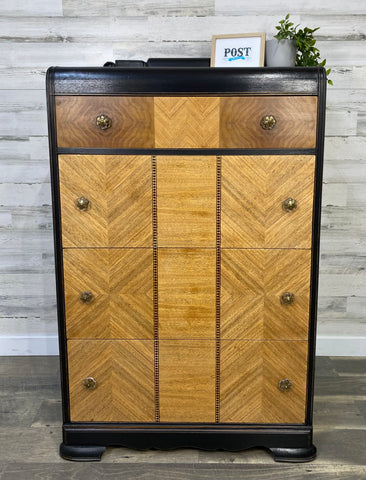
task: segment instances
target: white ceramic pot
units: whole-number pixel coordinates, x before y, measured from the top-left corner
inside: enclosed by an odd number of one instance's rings
[[[266,40],[266,50],[265,54],[266,60],[266,66],[273,67],[294,67],[296,62],[296,48],[295,44],[293,40],[285,39],[279,41],[276,39]]]

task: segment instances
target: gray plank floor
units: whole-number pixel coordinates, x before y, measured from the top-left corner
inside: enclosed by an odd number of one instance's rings
[[[237,453],[227,452],[208,452],[186,449],[165,452],[159,451],[135,451],[122,448],[108,448],[100,463],[76,463],[63,460],[58,456],[58,448],[61,441],[61,410],[58,357],[45,357],[0,357],[0,480],[45,480],[74,479],[101,480],[105,479],[164,480],[170,479],[181,480],[221,479],[234,480],[244,479],[255,480],[299,480],[306,479],[335,480],[366,480],[366,358],[318,357],[316,383],[314,415],[314,443],[318,449],[318,457],[313,463],[289,464],[274,463],[271,456],[265,451],[254,449]]]

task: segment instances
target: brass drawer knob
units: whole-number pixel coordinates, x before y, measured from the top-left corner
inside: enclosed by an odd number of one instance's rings
[[[265,130],[272,130],[275,126],[277,122],[274,116],[272,115],[267,115],[263,116],[260,122],[261,127]]]
[[[290,212],[296,209],[297,207],[297,201],[294,199],[290,197],[291,198],[287,198],[282,204],[283,209],[288,212]]]
[[[83,196],[82,196],[77,199],[76,199],[75,203],[76,207],[80,210],[86,210],[89,208],[90,202],[88,199]]]
[[[96,124],[101,130],[105,130],[111,127],[112,125],[112,121],[108,116],[104,114],[101,114],[96,117]]]
[[[97,387],[97,383],[95,379],[92,377],[87,377],[83,379],[83,383],[84,387],[91,390],[96,388]]]
[[[289,292],[284,292],[281,296],[281,303],[285,305],[289,305],[293,303],[295,300],[295,296],[293,293]]]
[[[93,292],[87,291],[83,291],[82,293],[81,291],[79,298],[81,302],[88,304],[92,301],[94,297],[92,293]]]
[[[284,392],[285,392],[291,389],[292,385],[293,385],[291,381],[292,380],[287,379],[283,379],[279,381],[278,389]]]

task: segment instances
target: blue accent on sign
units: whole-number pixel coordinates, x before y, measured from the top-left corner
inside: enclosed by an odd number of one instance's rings
[[[232,61],[242,59],[242,60],[246,60],[246,57],[242,56],[238,57],[230,58],[227,60]]]

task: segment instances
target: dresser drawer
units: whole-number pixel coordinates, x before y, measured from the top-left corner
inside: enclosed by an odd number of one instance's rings
[[[309,155],[273,156],[222,156],[222,177],[221,240],[223,248],[311,248],[312,234],[313,197],[315,166],[315,157]]]
[[[221,338],[225,339],[260,340],[308,340],[311,255],[311,250],[281,249],[223,249],[221,253]]]
[[[63,262],[65,297],[66,335],[70,339],[153,339],[153,254],[152,249],[132,249],[128,248],[120,249],[116,248],[110,249],[100,248],[78,249],[73,248],[63,250]]]
[[[86,155],[59,155],[59,171],[61,206],[62,238],[62,247],[152,247],[152,199],[151,158],[147,156]]]
[[[71,340],[67,344],[68,352],[69,378],[70,414],[71,421],[100,422],[153,422],[155,418],[154,377],[154,342],[150,340]]]
[[[307,385],[307,370],[308,344],[304,341],[238,341],[222,340],[221,345],[220,419],[222,423],[294,423],[301,424],[305,422],[305,416]]]
[[[260,96],[256,97],[231,97],[221,98],[220,107],[220,148],[228,148],[315,148],[316,140],[317,97],[307,96]]]
[[[57,137],[58,146],[63,148],[153,148],[154,142],[153,97],[72,96],[57,96],[56,101],[56,115]]]

